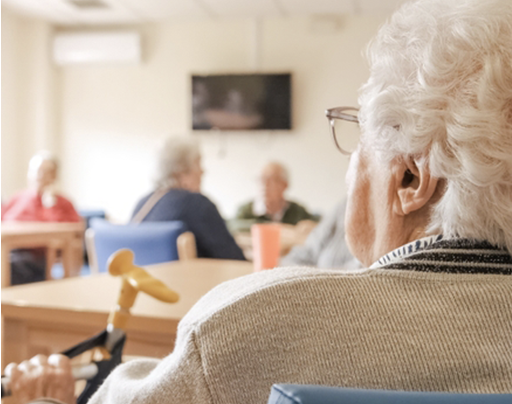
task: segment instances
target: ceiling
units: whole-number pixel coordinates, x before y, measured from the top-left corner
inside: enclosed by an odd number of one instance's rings
[[[166,20],[201,19],[218,19],[242,17],[246,18],[322,14],[385,14],[389,13],[405,0],[1,0],[2,5],[22,14],[38,17],[59,25],[81,26],[86,25],[100,25],[133,24]]]

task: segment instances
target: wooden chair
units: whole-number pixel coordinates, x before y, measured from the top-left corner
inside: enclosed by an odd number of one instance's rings
[[[94,231],[92,228],[88,228],[85,232],[85,244],[90,268],[91,272],[96,274],[99,273],[99,269],[97,257],[95,248],[94,243]]]
[[[61,241],[52,240],[46,247],[46,279],[49,280],[53,279],[52,270],[55,264],[62,263],[62,252],[65,246]],[[78,276],[80,273],[81,267],[83,260],[84,247],[81,240],[74,240],[71,242],[74,257],[73,261],[77,263],[77,265],[72,266],[70,276]]]

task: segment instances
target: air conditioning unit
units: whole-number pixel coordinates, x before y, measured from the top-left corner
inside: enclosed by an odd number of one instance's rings
[[[53,58],[55,63],[59,65],[80,64],[93,64],[130,63],[135,64],[141,62],[141,42],[140,33],[135,31],[93,32],[88,31],[86,32],[75,32],[59,33],[55,35],[53,43]]]

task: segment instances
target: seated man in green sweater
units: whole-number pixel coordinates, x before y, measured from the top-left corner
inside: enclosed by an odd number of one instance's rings
[[[254,200],[243,205],[239,208],[236,216],[236,220],[232,223],[233,230],[248,230],[253,223],[272,222],[279,222],[294,225],[303,220],[311,220],[318,221],[318,216],[309,213],[306,208],[295,202],[291,201],[285,199],[284,194],[288,187],[289,175],[286,169],[282,164],[275,162],[270,162],[264,168],[260,178],[261,184],[261,193]]]

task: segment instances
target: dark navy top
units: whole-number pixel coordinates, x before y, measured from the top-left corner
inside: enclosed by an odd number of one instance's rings
[[[216,207],[207,197],[201,194],[182,189],[171,189],[158,201],[142,221],[166,221],[179,220],[184,222],[188,228],[194,235],[196,240],[198,257],[205,258],[211,258],[245,260],[243,253],[228,230],[224,221]],[[139,211],[152,194],[149,194],[140,200],[136,206],[132,217]]]

